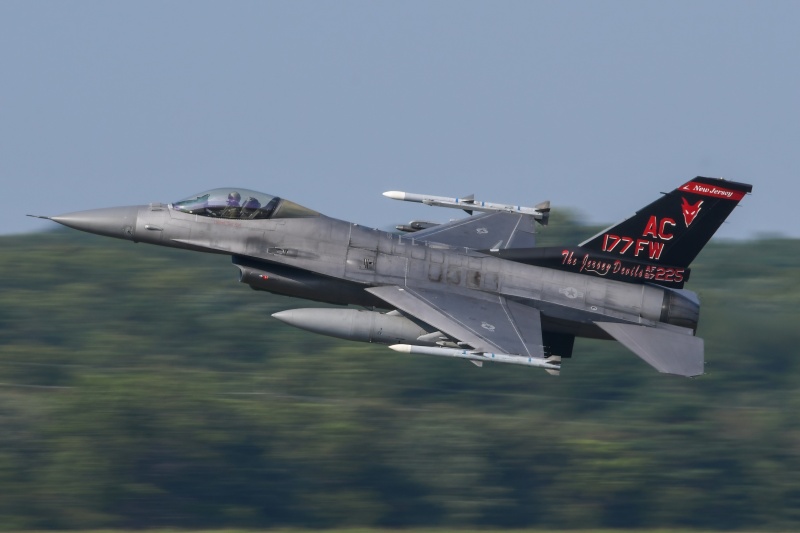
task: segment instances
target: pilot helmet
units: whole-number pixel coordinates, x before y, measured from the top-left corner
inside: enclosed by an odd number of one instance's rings
[[[238,204],[241,200],[241,196],[239,192],[235,191],[232,192],[228,194],[228,204],[230,205],[234,203]]]

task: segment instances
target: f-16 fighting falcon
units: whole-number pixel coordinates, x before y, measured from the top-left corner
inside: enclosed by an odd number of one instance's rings
[[[392,191],[383,194],[390,198],[464,210],[472,216],[442,224],[414,221],[391,233],[332,218],[283,198],[235,187],[210,190],[173,203],[88,210],[45,218],[78,230],[121,239],[230,256],[240,272],[240,281],[257,290],[352,307],[291,309],[275,313],[273,317],[297,328],[354,341],[382,343],[399,352],[461,358],[480,366],[486,361],[539,367],[558,375],[562,359],[572,357],[574,338],[615,339],[660,372],[693,377],[704,373],[704,342],[696,336],[700,303],[696,294],[683,288],[690,276],[690,264],[752,185],[698,176],[639,210],[636,214],[580,244],[535,248],[536,224],[547,225],[550,202],[527,207]]]

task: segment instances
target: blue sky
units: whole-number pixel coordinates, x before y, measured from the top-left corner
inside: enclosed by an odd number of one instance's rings
[[[532,204],[549,199],[555,208],[576,208],[593,224],[619,221],[664,192],[700,174],[753,183],[754,189],[717,235],[728,238],[748,238],[769,232],[800,238],[800,30],[800,2],[474,2],[470,1],[336,2],[208,2],[204,1],[52,2],[3,0],[0,9],[0,180],[9,201],[0,213],[0,232],[7,234],[47,229],[53,224],[23,216],[28,213],[51,215],[96,207],[174,201],[201,190],[231,185],[282,196],[335,217],[380,227],[417,218],[444,220],[458,213],[384,199],[382,191],[401,190],[447,196],[470,194],[487,201]]]

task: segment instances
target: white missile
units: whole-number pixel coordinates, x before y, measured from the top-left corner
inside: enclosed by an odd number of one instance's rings
[[[556,371],[560,370],[560,356],[553,356],[546,358],[540,358],[506,354],[483,352],[474,352],[464,349],[437,347],[403,344],[396,344],[389,346],[392,350],[403,353],[460,358],[482,363],[485,362],[493,362],[537,367]]]
[[[533,207],[503,204],[480,201],[476,201],[472,195],[462,198],[453,198],[411,193],[400,191],[387,191],[382,194],[389,198],[402,201],[415,202],[433,206],[462,209],[469,212],[476,211],[499,211],[532,215],[537,220],[545,222],[550,210],[550,205],[549,201],[543,202]]]

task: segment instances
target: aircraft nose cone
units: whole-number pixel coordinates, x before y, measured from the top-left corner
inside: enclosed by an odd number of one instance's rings
[[[70,213],[52,217],[50,219],[65,226],[82,231],[100,235],[131,240],[133,239],[139,210],[139,206],[119,207],[96,209]]]

